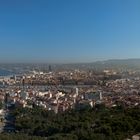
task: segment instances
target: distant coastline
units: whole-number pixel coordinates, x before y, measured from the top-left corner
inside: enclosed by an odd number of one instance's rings
[[[16,74],[15,73],[7,70],[1,69],[0,70],[0,76],[8,76]]]

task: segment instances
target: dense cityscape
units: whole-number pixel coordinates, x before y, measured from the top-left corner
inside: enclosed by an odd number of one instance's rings
[[[68,112],[72,110],[79,111],[83,110],[94,109],[98,106],[103,106],[110,110],[117,107],[121,106],[127,110],[133,108],[139,108],[140,102],[140,90],[139,86],[140,80],[140,71],[132,69],[127,70],[119,69],[104,69],[100,70],[88,69],[79,69],[72,67],[68,70],[61,69],[55,68],[50,65],[46,65],[46,69],[39,67],[39,70],[34,66],[29,65],[28,70],[20,72],[21,73],[6,76],[2,75],[0,77],[0,97],[1,105],[0,116],[1,118],[0,131],[6,133],[19,133],[22,128],[23,130],[24,125],[19,128],[18,119],[15,113],[17,109],[22,110],[26,109],[33,110],[38,108],[46,112],[52,112],[57,115],[58,114],[62,114]],[[45,133],[44,131],[44,136],[52,136]],[[38,136],[42,136],[42,134],[38,134]],[[136,137],[140,137],[137,135],[133,139]],[[22,113],[18,115],[23,115]]]
[[[140,140],[140,38],[140,0],[0,0],[0,140]]]

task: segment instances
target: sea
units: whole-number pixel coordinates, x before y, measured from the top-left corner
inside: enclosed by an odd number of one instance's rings
[[[10,76],[16,74],[14,72],[2,69],[0,69],[0,76]]]

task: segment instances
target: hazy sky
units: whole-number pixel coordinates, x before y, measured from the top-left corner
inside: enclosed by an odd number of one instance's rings
[[[140,0],[0,0],[0,62],[29,62],[33,61],[42,62],[92,62],[98,60],[110,59],[123,58],[140,58]]]

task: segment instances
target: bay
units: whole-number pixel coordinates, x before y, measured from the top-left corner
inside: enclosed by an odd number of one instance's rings
[[[15,73],[14,72],[2,69],[0,69],[0,76],[5,76],[14,75]]]

